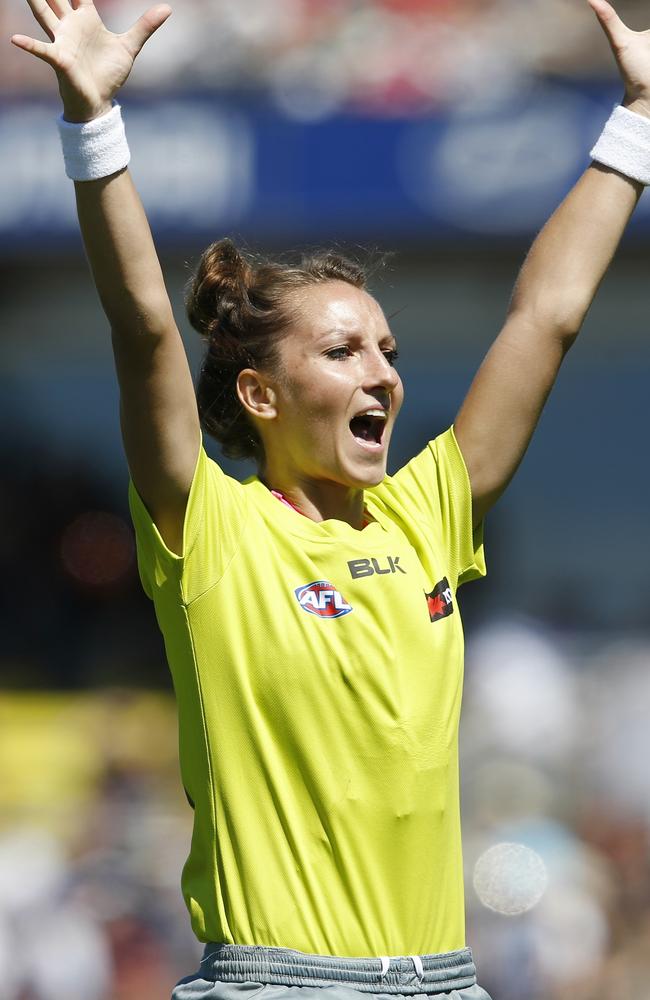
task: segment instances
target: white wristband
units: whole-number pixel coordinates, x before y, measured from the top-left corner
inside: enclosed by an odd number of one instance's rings
[[[120,106],[114,101],[111,111],[86,123],[73,123],[65,121],[62,115],[58,118],[58,123],[67,177],[77,181],[89,181],[108,176],[121,170],[127,165],[130,159],[130,153],[122,120]]]
[[[617,105],[614,109],[590,155],[595,160],[621,173],[646,185],[650,185],[650,119]]]

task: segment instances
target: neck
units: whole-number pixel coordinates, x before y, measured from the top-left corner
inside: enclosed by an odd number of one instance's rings
[[[268,471],[260,474],[259,478],[268,488],[281,494],[302,514],[317,522],[332,519],[343,521],[358,529],[364,526],[364,494],[362,489],[352,489],[332,482],[289,479],[278,475],[269,475]]]

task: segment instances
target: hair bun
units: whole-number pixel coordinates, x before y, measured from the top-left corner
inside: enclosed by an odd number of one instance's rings
[[[216,335],[221,329],[235,337],[242,331],[243,314],[251,307],[248,292],[254,278],[254,270],[231,239],[226,238],[210,245],[202,256],[199,267],[190,285],[187,297],[187,311],[190,322],[197,331],[209,339]]]

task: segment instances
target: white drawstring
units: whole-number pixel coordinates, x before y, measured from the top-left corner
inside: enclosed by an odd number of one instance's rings
[[[419,955],[411,955],[410,957],[413,962],[417,976],[421,979],[424,977],[424,971],[421,959]],[[390,958],[387,956],[380,956],[381,968],[380,977],[383,978],[388,973],[390,965]]]
[[[419,955],[411,955],[410,958],[412,959],[418,978],[422,979],[424,976],[424,971],[421,959]]]

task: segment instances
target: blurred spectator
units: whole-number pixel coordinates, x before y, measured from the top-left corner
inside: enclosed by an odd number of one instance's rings
[[[379,113],[421,113],[479,98],[493,100],[526,86],[538,75],[614,77],[615,64],[588,5],[568,0],[295,0],[181,0],[173,5],[173,21],[161,31],[149,55],[135,70],[131,88],[163,87],[169,90],[207,88],[220,92],[252,90],[270,95],[284,110],[299,117],[315,117],[340,109],[374,110]],[[49,69],[15,51],[0,62],[0,86],[7,95],[52,93]],[[123,30],[143,12],[141,0],[98,0],[97,7],[114,30]],[[6,0],[0,11],[0,27],[5,38],[18,31],[33,32],[31,15],[24,0]],[[648,8],[636,0],[620,0],[616,7],[633,28]]]

